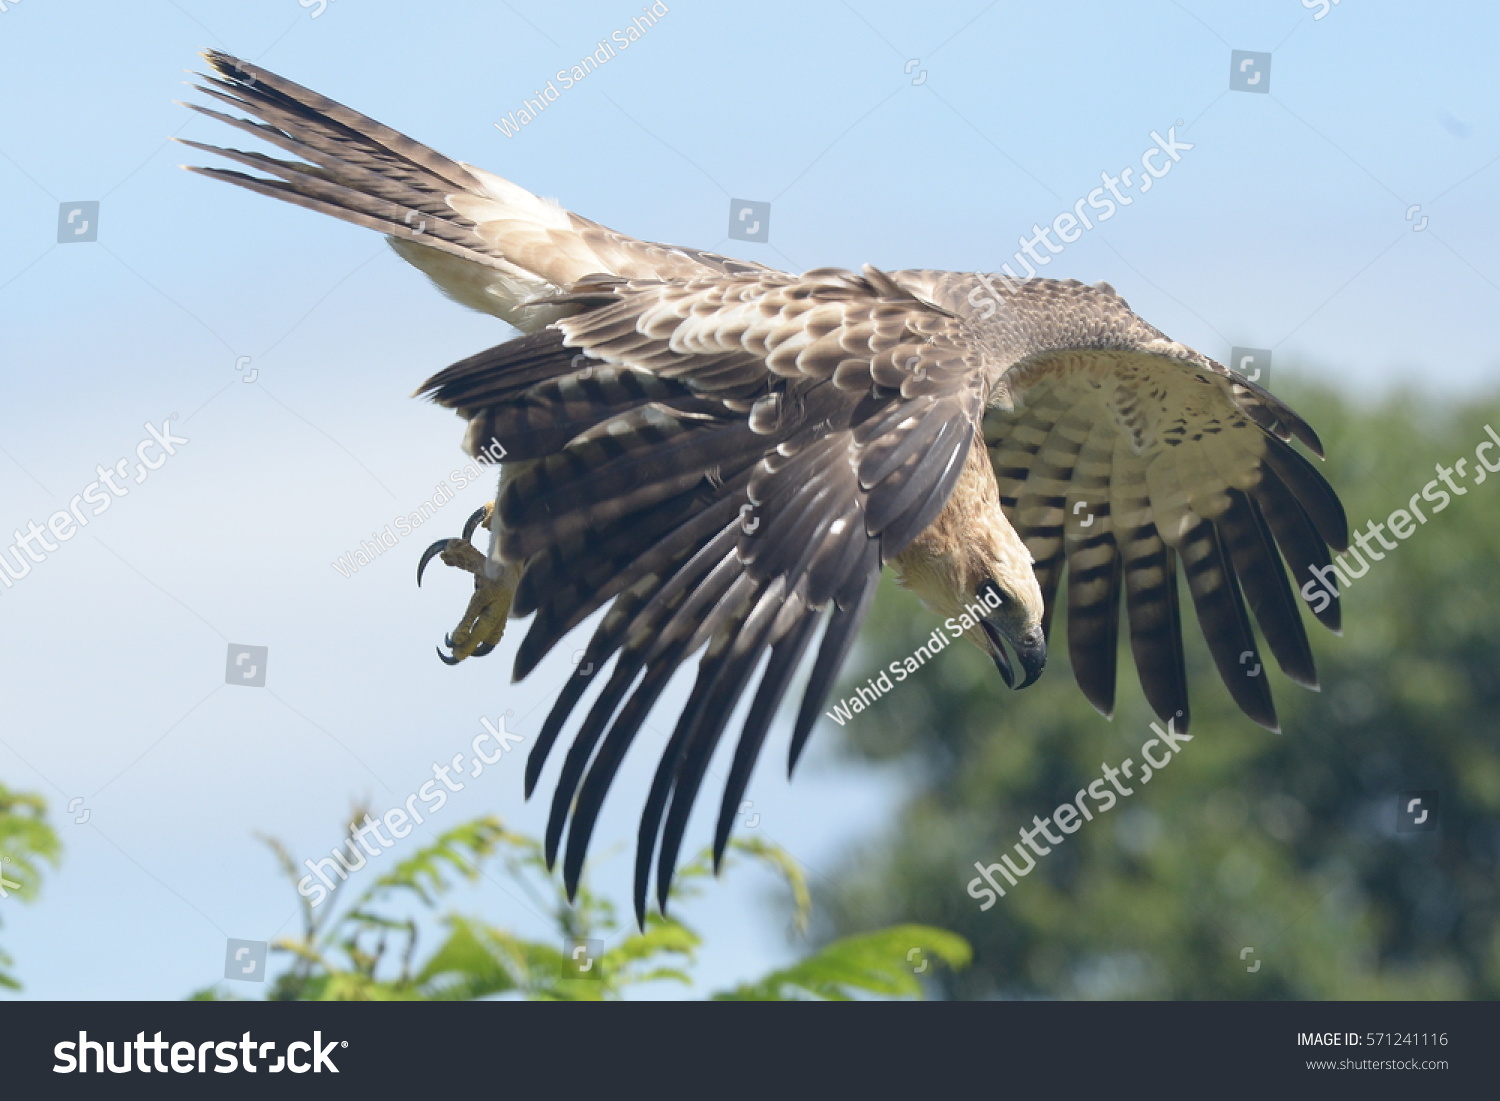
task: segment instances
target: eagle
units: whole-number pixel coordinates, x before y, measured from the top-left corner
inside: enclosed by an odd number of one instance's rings
[[[1254,723],[1280,729],[1250,615],[1284,675],[1314,690],[1318,679],[1292,578],[1320,577],[1349,538],[1339,497],[1293,441],[1323,458],[1318,435],[1276,395],[1144,322],[1108,284],[933,270],[818,269],[796,274],[694,248],[646,242],[604,227],[484,170],[449,158],[359,113],[259,67],[214,50],[200,91],[236,113],[188,105],[291,156],[184,143],[244,167],[190,170],[384,233],[396,251],[457,302],[503,319],[521,335],[437,372],[417,390],[465,419],[467,452],[500,467],[496,499],[421,556],[416,580],[434,558],[474,575],[474,594],[440,656],[451,664],[492,652],[510,620],[531,617],[512,669],[519,682],[576,626],[605,610],[539,732],[525,770],[528,799],[571,714],[597,688],[567,750],[552,801],[544,852],[573,898],[602,802],[640,726],[675,672],[697,655],[697,677],[655,770],[639,826],[634,882],[635,917],[644,924],[654,862],[657,903],[663,913],[693,804],[732,715],[753,682],[712,842],[716,869],[773,718],[810,650],[815,651],[790,739],[790,775],[857,635],[885,567],[990,658],[1007,686],[1024,689],[1044,671],[1051,622],[1064,607],[1071,664],[1081,693],[1107,718],[1114,710],[1121,606],[1143,695],[1156,715],[1186,731],[1190,718],[1178,595],[1179,561],[1204,639],[1231,698]],[[1341,609],[1335,592],[1311,613],[1337,633]]]

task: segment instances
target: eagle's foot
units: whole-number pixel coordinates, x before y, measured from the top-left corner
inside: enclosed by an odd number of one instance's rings
[[[493,651],[503,635],[515,591],[514,572],[493,562],[470,542],[474,531],[482,525],[487,528],[495,506],[491,502],[475,512],[466,523],[461,537],[440,540],[428,547],[419,560],[417,578],[419,586],[426,567],[434,557],[440,557],[445,564],[471,572],[475,578],[475,590],[457,628],[444,638],[451,653],[445,655],[440,647],[437,654],[445,664],[456,665],[468,656],[483,656]]]

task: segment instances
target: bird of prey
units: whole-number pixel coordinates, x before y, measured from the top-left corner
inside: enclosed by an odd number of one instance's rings
[[[694,799],[737,704],[760,673],[735,749],[713,843],[717,865],[775,712],[810,647],[816,650],[791,737],[790,771],[855,639],[885,564],[940,617],[954,617],[1012,688],[1032,684],[1044,667],[1050,623],[1063,604],[1072,666],[1083,695],[1107,717],[1114,707],[1121,602],[1142,692],[1155,713],[1186,730],[1189,715],[1178,600],[1179,559],[1204,638],[1232,698],[1255,723],[1278,727],[1251,620],[1290,679],[1316,688],[1314,662],[1287,569],[1302,580],[1349,544],[1340,500],[1292,440],[1322,456],[1317,435],[1267,390],[1146,324],[1109,285],[931,270],[786,272],[696,249],[641,241],[600,225],[486,171],[454,160],[304,87],[217,51],[202,92],[250,118],[193,108],[279,148],[294,159],[188,143],[259,173],[203,167],[192,170],[384,233],[398,253],[460,303],[502,318],[523,334],[435,373],[419,390],[466,419],[468,452],[501,465],[496,500],[425,554],[475,574],[475,594],[449,641],[451,663],[492,651],[509,619],[532,619],[515,659],[514,679],[523,679],[568,632],[607,607],[536,739],[524,777],[529,797],[566,722],[589,689],[598,687],[562,764],[545,842],[552,864],[568,831],[562,873],[572,895],[604,796],[642,722],[675,671],[698,654],[697,678],[658,764],[640,823],[634,886],[636,917],[643,922],[653,862],[663,909]],[[1312,614],[1337,632],[1337,594]],[[490,536],[483,551],[469,541],[481,524]]]

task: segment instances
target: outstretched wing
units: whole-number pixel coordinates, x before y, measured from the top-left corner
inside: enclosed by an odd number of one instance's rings
[[[839,271],[707,277],[679,283],[586,280],[560,303],[583,312],[442,371],[422,388],[472,420],[471,447],[498,438],[510,464],[497,505],[501,555],[524,566],[511,615],[536,614],[516,658],[515,677],[525,677],[564,634],[608,603],[579,666],[545,721],[527,768],[527,792],[533,789],[553,744],[588,686],[604,680],[564,760],[545,841],[552,860],[571,817],[563,874],[570,892],[576,887],[591,831],[613,777],[649,709],[677,669],[701,649],[697,680],[655,773],[640,828],[634,892],[638,916],[643,916],[653,850],[661,838],[656,887],[663,906],[695,795],[731,714],[763,661],[765,665],[735,752],[714,839],[718,860],[772,717],[820,623],[826,624],[792,737],[793,765],[869,605],[884,562],[905,548],[941,511],[978,435],[986,387],[965,323],[870,268],[861,276]]]
[[[1288,407],[1260,386],[1140,324],[1147,338],[1120,345],[1053,350],[1020,360],[1004,377],[1014,408],[990,410],[984,426],[1005,513],[1034,556],[1050,627],[1065,566],[1069,651],[1077,682],[1091,704],[1108,716],[1114,708],[1120,596],[1140,682],[1153,711],[1185,728],[1190,716],[1178,606],[1177,563],[1181,561],[1202,632],[1224,683],[1240,708],[1257,723],[1274,730],[1279,725],[1245,601],[1283,672],[1314,689],[1318,681],[1299,606],[1280,559],[1285,558],[1299,586],[1348,544],[1347,520],[1337,496],[1313,466],[1290,445],[1295,437],[1321,457],[1321,445],[1312,430]],[[1337,596],[1313,614],[1332,630],[1340,628]]]
[[[262,121],[256,122],[193,104],[187,106],[299,157],[291,160],[186,141],[182,143],[268,174],[259,177],[230,169],[194,167],[190,170],[385,233],[399,253],[460,303],[496,315],[526,332],[540,328],[558,315],[530,304],[559,292],[587,274],[606,273],[629,279],[686,279],[706,273],[764,271],[763,266],[689,248],[640,241],[583,218],[496,175],[449,158],[380,123],[278,75],[215,50],[204,54],[218,75],[197,90]]]

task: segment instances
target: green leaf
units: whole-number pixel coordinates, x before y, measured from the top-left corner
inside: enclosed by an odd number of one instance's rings
[[[897,997],[921,997],[921,975],[931,972],[934,959],[958,970],[968,965],[972,956],[968,943],[957,935],[924,925],[900,925],[835,941],[809,957],[754,982],[714,995],[715,1000],[849,1000],[858,994]]]
[[[355,910],[363,909],[374,898],[392,890],[407,890],[416,894],[424,902],[431,906],[435,895],[448,889],[450,873],[471,880],[477,877],[479,864],[503,843],[526,846],[535,844],[506,830],[497,818],[485,817],[463,823],[440,835],[433,843],[402,860],[389,872],[377,879],[367,892],[354,903]]]
[[[0,874],[12,885],[5,888],[10,899],[33,900],[37,897],[41,878],[39,859],[57,867],[61,846],[56,834],[44,818],[46,804],[42,798],[33,794],[13,792],[0,783]],[[0,988],[19,990],[21,985],[8,970],[14,960],[0,949]]]
[[[450,915],[446,920],[450,933],[414,978],[414,984],[424,997],[433,1000],[471,1000],[515,991],[530,986],[547,973],[561,974],[561,954],[554,949],[520,939],[509,933],[459,915]]]

